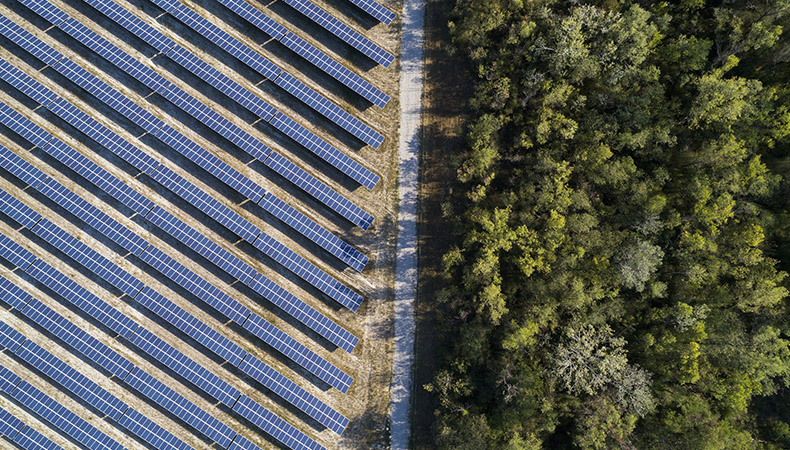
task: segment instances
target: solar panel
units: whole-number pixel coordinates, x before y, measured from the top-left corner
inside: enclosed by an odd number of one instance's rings
[[[239,346],[184,310],[161,294],[147,286],[137,297],[136,301],[162,318],[170,324],[183,332],[234,366],[238,366],[246,352]]]
[[[355,310],[359,307],[364,298],[319,268],[266,233],[261,234],[253,245],[265,254],[342,305],[350,309]]]
[[[241,393],[235,388],[182,353],[151,332],[141,327],[130,337],[129,341],[196,386],[214,398],[228,406],[232,406]]]
[[[26,425],[21,431],[13,440],[15,443],[25,450],[62,450],[64,449],[34,429]]]
[[[308,0],[282,0],[286,3],[301,13],[320,26],[324,28],[337,37],[353,47],[379,64],[388,67],[394,60],[394,56],[362,35],[314,4]]]
[[[228,318],[240,324],[250,315],[250,310],[234,299],[179,263],[174,259],[157,248],[151,246],[139,257],[145,262],[169,278]]]
[[[0,58],[0,77],[14,87],[37,102],[43,105],[47,105],[58,95],[37,83],[33,85],[30,78],[26,76],[22,78],[23,73],[17,69],[8,62]]]
[[[26,425],[19,419],[12,415],[4,409],[0,408],[0,435],[1,435],[9,439],[11,439],[17,435]]]
[[[29,302],[33,299],[32,295],[26,292],[6,278],[0,276],[0,300],[4,301],[11,308],[19,310],[24,309]]]
[[[303,126],[292,119],[281,113],[277,113],[270,121],[271,125],[285,134],[343,173],[367,188],[372,189],[379,180],[378,176],[313,133]]]
[[[128,251],[134,254],[140,254],[149,244],[139,236],[113,219],[96,207],[75,194],[53,179],[49,178],[40,184],[37,190],[71,213],[102,233]]]
[[[263,362],[249,354],[240,365],[239,369],[300,409],[300,410],[337,433],[341,434],[347,425],[349,420],[320,400]]]
[[[257,203],[266,193],[265,189],[228,165],[223,161],[168,125],[165,125],[156,136],[160,140],[203,168],[210,173],[247,198]]]
[[[58,429],[78,442],[93,450],[122,450],[123,446],[96,428],[85,420],[73,413],[27,382],[23,380],[15,391],[11,392],[11,396]]]
[[[237,126],[221,115],[187,93],[179,88],[174,88],[163,94],[164,97],[183,110],[255,158],[263,161],[271,151],[270,148],[248,133]]]
[[[48,178],[45,174],[23,159],[0,144],[0,166],[7,171],[32,187],[37,187],[43,179]]]
[[[0,365],[0,391],[10,394],[15,390],[22,380],[21,378],[6,368]]]
[[[154,206],[153,202],[94,162],[59,140],[55,140],[42,149],[47,153],[89,181],[138,214],[145,216]]]
[[[130,361],[116,352],[87,332],[78,327],[70,321],[47,306],[37,299],[32,299],[21,312],[40,326],[45,329],[113,375],[121,379],[125,378],[134,366]]]
[[[232,410],[244,417],[259,428],[291,449],[298,450],[315,450],[319,449],[326,450],[325,448],[303,433],[264,407],[258,404],[250,398],[243,394]]]
[[[171,13],[176,10],[181,9],[186,7],[178,0],[154,0],[154,3],[167,12]]]
[[[48,220],[44,219],[31,230],[37,235],[118,289],[133,298],[142,290],[145,284],[86,244],[82,242]]]
[[[219,0],[223,5],[237,14],[276,40],[280,40],[287,30],[281,25],[256,8],[243,0]]]
[[[260,274],[249,284],[250,288],[257,292],[272,303],[298,320],[306,326],[339,347],[351,352],[359,340],[349,332],[283,288],[261,274]]]
[[[376,19],[385,24],[388,25],[397,17],[395,13],[373,0],[348,0],[352,3]]]
[[[62,361],[40,346],[29,340],[14,352],[16,355],[85,402],[113,420],[118,420],[129,407],[129,406],[97,384]]]
[[[385,107],[391,97],[366,80],[343,65],[319,49],[292,32],[288,32],[282,37],[281,41],[285,46],[304,58],[315,66],[329,75],[375,105],[381,108]]]
[[[155,207],[146,218],[172,236],[228,273],[247,285],[257,273],[252,267],[225,249],[209,239],[160,207]]]
[[[354,379],[346,374],[323,358],[264,319],[256,314],[252,314],[248,320],[243,324],[244,328],[270,345],[277,350],[290,358],[308,371],[342,392],[346,392]]]
[[[150,45],[161,52],[166,53],[177,44],[157,31],[138,17],[125,9],[113,1],[101,0],[86,0],[87,3],[109,18],[125,28]]]
[[[193,448],[174,435],[157,424],[136,410],[130,409],[118,421],[119,424],[141,438],[144,441],[159,450],[189,450]]]
[[[42,216],[4,190],[0,190],[0,210],[25,228],[31,228],[42,219]]]
[[[26,337],[4,322],[0,322],[0,350],[8,350],[14,353],[26,341]]]
[[[123,337],[129,337],[139,325],[116,309],[43,261],[39,259],[25,271],[34,278],[57,293],[67,301]]]
[[[5,235],[0,234],[0,256],[7,260],[14,265],[24,270],[32,264],[37,258],[32,253],[25,249]]]
[[[221,92],[264,120],[269,121],[267,120],[278,111],[271,105],[236,82],[187,50],[183,47],[177,46],[172,49],[167,55],[168,57],[199,77]]]
[[[47,65],[55,65],[63,56],[50,47],[42,44],[40,40],[31,40],[30,38],[32,35],[3,15],[0,19],[0,33],[20,47],[40,60]]]
[[[226,449],[237,433],[208,413],[136,366],[125,380],[130,386],[159,405],[165,410],[171,413],[192,427]]]
[[[69,18],[69,15],[65,13],[46,0],[20,0],[20,3],[24,5],[56,26]]]
[[[45,147],[54,137],[49,133],[37,126],[31,121],[17,112],[12,108],[4,103],[0,103],[0,121],[8,127],[26,140],[32,143],[36,147]]]
[[[194,11],[186,7],[172,11],[171,14],[177,19],[211,42],[212,42],[251,68],[267,78],[273,80],[283,71],[280,68],[270,61],[235,38]],[[167,0],[153,0],[155,4],[162,6]]]

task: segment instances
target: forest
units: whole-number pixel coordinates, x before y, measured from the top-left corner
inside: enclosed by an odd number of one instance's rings
[[[450,158],[458,180],[442,208],[452,224],[453,245],[442,258],[442,288],[434,301],[442,343],[439,368],[426,388],[437,401],[432,436],[437,449],[790,449],[790,159],[790,0],[457,0],[448,21],[454,54],[463,61],[474,87],[464,149]]]

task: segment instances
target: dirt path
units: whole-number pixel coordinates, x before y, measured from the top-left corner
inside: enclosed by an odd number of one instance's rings
[[[394,338],[393,375],[391,394],[391,448],[395,450],[408,449],[411,431],[410,422],[410,410],[413,380],[414,344],[414,307],[417,283],[417,197],[423,82],[423,43],[425,0],[405,0],[402,18],[403,22],[402,33],[400,90],[399,191],[400,204],[399,213],[399,229],[397,246]]]

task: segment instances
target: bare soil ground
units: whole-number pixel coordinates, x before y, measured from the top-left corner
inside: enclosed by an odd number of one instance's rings
[[[425,40],[426,74],[423,127],[423,149],[420,172],[420,216],[418,224],[420,265],[416,313],[417,324],[415,376],[413,398],[413,412],[412,449],[434,449],[431,431],[436,406],[433,397],[422,387],[431,381],[440,363],[439,356],[442,343],[435,322],[437,310],[436,294],[441,287],[441,258],[453,243],[449,232],[447,220],[442,216],[442,203],[446,201],[455,184],[455,172],[449,161],[463,149],[463,132],[467,120],[466,111],[467,101],[471,94],[471,86],[459,60],[448,52],[450,48],[448,21],[454,2],[450,0],[428,0],[426,15],[426,35]]]
[[[233,245],[238,238],[144,176],[137,176],[134,170],[95,143],[71,138],[69,126],[53,115],[37,110],[30,100],[2,86],[0,100],[15,108],[133,187],[362,339],[352,355],[332,347],[250,290],[244,288],[190,250],[139,217],[132,217],[110,198],[36,149],[27,152],[7,130],[0,130],[0,142],[93,203],[102,206],[107,213],[355,378],[347,395],[329,388],[240,328],[225,323],[224,319],[134,257],[121,257],[115,245],[34,192],[4,173],[0,174],[0,188],[5,189],[142,280],[351,419],[351,423],[341,438],[321,427],[235,369],[212,357],[208,351],[90,274],[28,232],[11,230],[10,221],[0,220],[0,232],[8,234],[101,297],[328,448],[376,448],[388,442],[387,413],[391,373],[392,297],[397,208],[398,60],[388,68],[374,67],[364,57],[333,39],[281,3],[251,2],[293,31],[326,51],[394,97],[383,110],[366,104],[346,88],[303,61],[235,15],[208,1],[184,2],[387,136],[379,150],[363,146],[339,132],[336,126],[240,64],[201,37],[142,0],[121,0],[117,2],[380,175],[382,180],[372,192],[357,186],[291,141],[272,130],[199,79],[157,56],[137,39],[78,0],[52,0],[54,4],[86,24],[324,182],[375,216],[375,223],[367,232],[351,226],[259,163],[251,161],[223,139],[118,70],[80,46],[59,30],[44,31],[46,24],[15,1],[0,1],[0,13],[27,29],[270,191],[372,258],[362,274],[344,267],[310,242],[255,206],[243,203],[243,199],[201,169],[150,137],[139,138],[141,130],[58,75],[25,53],[0,43],[0,56],[55,91],[289,247],[365,297],[362,307],[355,314],[332,303],[315,289],[244,243]],[[277,446],[225,408],[215,405],[193,387],[72,310],[30,280],[0,264],[0,272],[162,380],[263,447]],[[73,354],[30,326],[22,316],[0,312],[35,340],[107,385],[108,389],[200,450],[208,445],[168,413],[154,407],[90,365],[79,365]],[[315,2],[397,56],[400,24],[377,25],[344,0],[327,0]],[[99,426],[131,449],[144,447],[107,422]],[[400,12],[400,1],[383,1],[388,8]],[[90,410],[75,408],[84,418],[92,417]],[[64,439],[48,430],[46,434],[61,443]],[[28,368],[13,366],[33,378]]]

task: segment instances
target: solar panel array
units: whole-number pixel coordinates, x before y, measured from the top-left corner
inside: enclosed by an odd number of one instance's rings
[[[378,149],[385,136],[335,101],[351,93],[347,90],[324,95],[317,82],[295,75],[264,55],[268,50],[239,37],[248,27],[229,33],[209,13],[176,0],[151,0],[155,5],[265,78],[254,92],[227,71],[182,45],[182,31],[146,8],[133,12],[110,0],[83,1],[129,33],[113,39],[142,53],[129,53],[88,26],[83,12],[74,17],[47,0],[18,0],[0,20],[1,46],[12,45],[10,55],[30,54],[33,70],[15,56],[0,60],[0,80],[37,104],[31,113],[16,109],[17,101],[0,103],[0,124],[19,138],[12,141],[31,153],[22,154],[0,144],[0,174],[35,198],[36,207],[0,188],[0,220],[17,231],[0,233],[0,260],[47,297],[39,299],[8,278],[0,277],[0,304],[23,322],[0,321],[0,349],[24,367],[25,375],[0,364],[0,394],[50,428],[43,434],[0,407],[0,436],[23,449],[59,449],[49,432],[90,449],[123,449],[119,436],[127,435],[157,450],[191,450],[189,442],[136,409],[135,401],[169,412],[176,422],[215,447],[232,450],[261,450],[247,430],[249,426],[290,449],[324,449],[316,439],[289,422],[307,417],[307,428],[343,433],[350,420],[320,397],[327,386],[347,394],[354,380],[322,347],[328,344],[352,353],[360,338],[262,272],[261,255],[312,286],[312,294],[357,312],[364,298],[332,272],[336,266],[317,263],[327,253],[355,271],[363,271],[369,257],[325,227],[314,217],[334,214],[367,231],[375,218],[324,180],[345,176],[372,191],[381,177],[321,135],[343,129],[341,143],[349,136]],[[321,39],[306,37],[268,12],[269,7],[242,0],[219,0],[222,6],[272,38],[273,42],[381,109],[387,106],[391,97],[321,46]],[[309,1],[284,0],[289,5],[380,65],[388,67],[395,58],[380,46]],[[223,115],[234,107],[218,110],[202,99],[207,89],[246,111],[270,127],[248,126]],[[39,339],[54,339],[107,375],[104,383],[79,371]],[[256,133],[272,134],[278,144],[285,136],[321,162],[298,163]],[[297,339],[244,303],[262,299],[303,336]],[[65,391],[91,413],[117,426],[112,438],[79,409],[71,410],[50,392]],[[348,0],[384,25],[396,16],[374,0]],[[307,239],[314,247],[287,244],[256,218],[261,215],[279,220],[278,233]],[[302,210],[313,206],[273,194],[266,182],[288,193],[303,192],[323,208],[310,215]],[[206,83],[196,96],[183,89],[173,62]],[[198,130],[212,145],[200,145],[180,127],[197,123],[220,136],[218,141]],[[33,34],[18,8],[30,10],[53,25]],[[116,67],[136,81],[131,88],[140,95],[130,96],[114,88]],[[52,299],[99,331],[88,332],[47,304]],[[282,105],[284,97],[320,113],[318,122]],[[219,405],[245,428],[246,437],[212,412]],[[95,246],[57,224],[62,219],[103,244]],[[169,380],[159,379],[132,360],[157,364]],[[287,416],[268,406],[268,396],[289,404]],[[26,336],[18,323],[46,330],[46,335]],[[331,165],[324,178],[313,175],[305,166]],[[204,186],[218,182],[233,193],[219,196]],[[192,402],[185,390],[209,400],[210,409]],[[95,56],[113,64],[113,74],[95,66]],[[71,90],[92,109],[79,106],[60,89]],[[189,311],[194,307],[210,313],[213,325]],[[126,313],[120,303],[145,312],[144,319]],[[97,120],[92,112],[107,106],[113,114]],[[208,360],[184,350],[183,344],[208,353]],[[111,121],[123,117],[121,127],[133,132],[124,137]],[[53,28],[64,32],[70,40],[50,38]],[[279,354],[273,366],[259,352]],[[137,400],[115,393],[117,387],[131,391]],[[209,275],[200,275],[192,265],[206,265]],[[219,226],[224,230],[210,235],[199,231]],[[75,191],[61,181],[73,179],[80,188]],[[191,182],[182,172],[199,180],[209,175],[211,181]],[[42,172],[34,158],[52,167]],[[245,152],[225,153],[228,144]],[[176,296],[157,287],[163,281]],[[179,109],[160,108],[163,100]],[[62,271],[64,264],[82,275]],[[229,231],[242,240],[225,239]],[[60,52],[60,45],[77,51]],[[253,342],[255,355],[245,349]],[[159,325],[147,326],[153,316]],[[305,338],[319,341],[305,346]],[[115,347],[126,347],[124,357]]]

